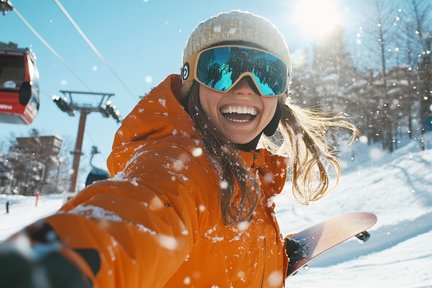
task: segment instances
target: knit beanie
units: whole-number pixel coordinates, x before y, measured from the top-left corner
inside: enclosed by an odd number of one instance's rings
[[[190,56],[196,53],[219,43],[228,42],[246,42],[255,44],[259,47],[279,57],[288,66],[288,73],[287,78],[291,73],[291,62],[289,50],[286,42],[283,36],[275,26],[268,20],[264,18],[248,12],[235,10],[226,13],[222,13],[208,19],[201,23],[194,29],[189,38],[183,53],[182,84],[181,95],[184,96],[188,95],[192,84],[193,77],[183,70]]]

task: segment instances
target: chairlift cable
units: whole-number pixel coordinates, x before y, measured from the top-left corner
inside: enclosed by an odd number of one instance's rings
[[[36,31],[34,27],[30,25],[30,24],[21,14],[14,6],[13,11],[18,17],[27,27],[50,51],[51,52],[63,63],[66,67],[81,83],[85,87],[90,91],[92,91],[92,90],[79,76],[65,60],[45,39]]]
[[[107,67],[114,76],[120,83],[128,92],[130,96],[132,96],[133,99],[135,104],[137,99],[121,78],[119,76],[95,46],[85,34],[65,8],[61,3],[59,0],[54,0],[54,1],[65,16],[77,31],[90,48],[96,55]]]
[[[27,27],[46,47],[49,51],[55,55],[67,68],[81,83],[84,86],[90,91],[92,91],[92,90],[78,75],[66,61],[60,54],[60,53],[55,50],[36,30],[14,6],[11,10],[15,13],[18,17]],[[84,132],[90,140],[96,146],[96,142],[88,132]],[[102,60],[107,64],[107,63],[99,53],[100,57],[98,56]],[[106,153],[101,153],[103,157],[107,158],[105,154]],[[48,95],[49,94],[44,91],[40,91],[44,94]],[[89,43],[87,44],[92,45],[90,41]],[[98,50],[93,46],[96,51]]]

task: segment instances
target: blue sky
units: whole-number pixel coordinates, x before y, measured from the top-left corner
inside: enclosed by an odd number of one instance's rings
[[[51,100],[52,95],[61,95],[59,90],[89,91],[115,93],[112,100],[124,117],[133,107],[139,98],[171,73],[178,73],[181,66],[181,58],[183,49],[190,33],[198,23],[220,12],[238,9],[250,11],[270,19],[281,31],[286,38],[292,52],[303,48],[313,40],[304,34],[299,24],[294,21],[294,6],[303,0],[228,0],[212,1],[132,0],[124,1],[102,0],[60,0],[60,2],[109,64],[124,84],[122,84],[88,46],[61,11],[55,1],[34,1],[12,0],[14,7],[65,60],[72,69],[83,81],[85,85],[56,57],[48,50],[14,13],[8,13],[4,16],[0,15],[0,41],[17,43],[21,47],[31,47],[36,55],[40,76],[41,98],[41,109],[33,124],[28,126],[5,124],[0,123],[0,139],[6,141],[11,133],[20,136],[27,134],[30,129],[35,128],[41,131],[43,135],[56,134],[65,139],[72,150],[74,148],[79,116],[71,117],[59,110]],[[94,159],[97,166],[105,168],[105,158],[109,155],[113,138],[118,125],[112,118],[103,118],[100,114],[92,113],[87,120],[83,151],[88,154],[92,145],[98,146],[102,153]],[[355,30],[358,23],[351,20],[360,18],[356,0],[336,0],[343,18],[343,25],[349,30]],[[88,157],[83,157],[81,162],[84,166],[88,164]],[[310,10],[317,9],[311,5]]]

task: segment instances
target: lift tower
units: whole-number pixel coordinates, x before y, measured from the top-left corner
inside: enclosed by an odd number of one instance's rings
[[[7,13],[5,12],[11,11],[13,10],[13,6],[11,2],[8,0],[0,0],[0,10],[4,16]]]
[[[93,112],[101,113],[103,117],[112,117],[117,123],[121,122],[121,117],[119,112],[115,106],[111,103],[110,98],[116,94],[111,93],[91,92],[72,91],[60,90],[60,91],[64,96],[62,97],[54,95],[53,100],[60,110],[66,113],[70,116],[74,116],[76,110],[80,113],[79,123],[75,148],[72,152],[73,156],[72,172],[70,182],[69,192],[75,192],[79,169],[80,159],[82,152],[82,145],[83,141],[87,115]],[[81,96],[84,95],[93,97],[92,103],[78,103],[74,97]]]

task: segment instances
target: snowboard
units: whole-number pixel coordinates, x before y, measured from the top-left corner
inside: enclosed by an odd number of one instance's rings
[[[368,212],[355,212],[338,216],[317,224],[297,233],[289,235],[286,242],[288,255],[290,259],[288,270],[287,277],[296,273],[301,268],[305,266],[312,260],[328,250],[334,247],[352,237],[356,237],[363,242],[368,240],[370,235],[366,230],[373,226],[377,221],[376,215]]]

